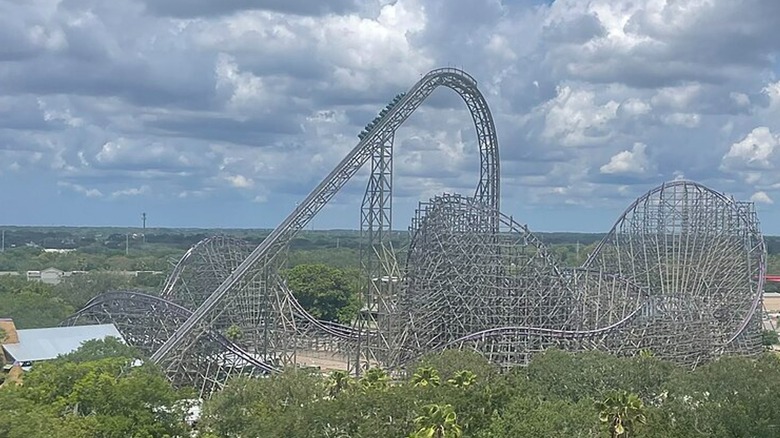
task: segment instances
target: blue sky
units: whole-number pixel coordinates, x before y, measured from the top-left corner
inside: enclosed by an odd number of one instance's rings
[[[756,203],[766,234],[780,234],[780,37],[780,2],[765,0],[609,0],[537,2],[526,1],[378,0],[112,0],[0,0],[0,206],[0,225],[136,225],[146,211],[149,226],[268,228],[280,222],[356,143],[359,131],[394,95],[409,88],[424,72],[439,66],[460,66],[477,78],[495,116],[502,159],[502,210],[539,231],[606,231],[631,200],[664,181],[684,177]],[[477,181],[478,157],[473,128],[464,105],[447,90],[439,90],[396,134],[394,228],[407,228],[417,202],[442,192],[472,193]],[[364,172],[354,179],[314,221],[314,228],[357,228],[365,176]]]

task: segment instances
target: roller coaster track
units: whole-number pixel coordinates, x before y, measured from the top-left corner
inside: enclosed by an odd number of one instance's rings
[[[302,365],[359,372],[367,366],[403,367],[420,355],[448,348],[472,348],[497,365],[508,367],[527,364],[534,355],[554,346],[575,351],[597,349],[628,355],[650,350],[660,358],[691,366],[727,353],[751,355],[761,351],[759,308],[764,281],[778,280],[766,274],[766,250],[754,206],[690,181],[673,181],[654,188],[630,205],[579,268],[561,268],[553,253],[524,226],[500,211],[498,146],[493,119],[474,78],[459,70],[441,69],[428,73],[406,93],[400,94],[360,134],[358,144],[255,250],[223,235],[201,240],[175,265],[159,297],[123,291],[100,296],[74,317],[104,322],[111,318],[178,383],[201,383],[201,393],[206,393],[235,373],[275,372],[277,366]],[[392,154],[395,131],[440,85],[452,89],[464,100],[475,125],[480,155],[480,176],[474,197],[447,193],[420,204],[409,230],[411,238],[403,270],[382,234],[392,229]],[[315,319],[296,298],[279,273],[289,242],[361,168],[370,162],[371,174],[361,209],[361,266],[368,282],[354,326]]]
[[[461,70],[447,68],[434,70],[422,77],[405,95],[398,103],[389,110],[357,145],[299,205],[288,216],[213,292],[187,320],[151,357],[152,362],[159,363],[169,356],[173,350],[181,346],[185,338],[195,330],[208,330],[200,324],[208,314],[213,311],[233,287],[242,280],[263,271],[286,246],[295,235],[308,224],[311,220],[395,132],[414,111],[439,87],[447,87],[456,92],[466,104],[473,119],[480,151],[480,177],[475,196],[498,211],[500,198],[498,142],[494,122],[485,98],[478,89],[476,80]]]
[[[360,331],[353,327],[328,321],[318,319],[305,310],[289,289],[283,280],[278,279],[277,283],[279,287],[287,297],[296,316],[317,328],[323,332],[340,339],[357,340],[360,335]],[[364,337],[367,334],[363,333]]]
[[[451,341],[435,348],[430,352],[440,351],[472,341],[483,341],[492,337],[505,336],[546,336],[559,339],[567,339],[572,340],[576,339],[591,338],[605,335],[623,326],[630,324],[642,311],[642,305],[620,320],[607,326],[590,330],[565,330],[534,327],[523,327],[517,326],[499,327],[488,329],[473,333]]]
[[[160,295],[166,298],[170,296],[177,282],[179,281],[182,274],[186,267],[188,262],[198,250],[210,243],[213,237],[204,239],[198,242],[194,246],[190,247],[184,255],[178,260],[167,279]]]
[[[597,245],[582,266],[588,268],[597,263],[597,259],[615,234],[620,231],[621,226],[633,212],[649,202],[653,196],[661,194],[665,191],[673,191],[677,189],[693,190],[705,193],[733,210],[736,218],[748,227],[743,238],[746,244],[753,247],[745,248],[750,252],[766,254],[765,243],[758,228],[758,221],[752,208],[752,203],[740,202],[722,193],[711,189],[701,184],[687,180],[674,180],[663,184],[647,192],[635,200],[619,217],[612,229]],[[763,290],[766,279],[766,263],[759,263],[751,268],[758,270],[755,276],[755,286],[743,319],[723,344],[724,347],[734,343],[743,334],[750,324],[757,310],[761,307]],[[714,274],[722,276],[722,271]]]
[[[162,298],[134,291],[115,291],[102,294],[93,298],[81,309],[66,320],[62,325],[74,325],[80,318],[89,316],[95,313],[100,313],[104,305],[110,305],[114,303],[131,301],[135,303],[142,303],[150,307],[164,307],[168,313],[164,315],[157,315],[157,317],[169,317],[173,315],[186,319],[192,315],[192,311],[175,303]],[[206,334],[226,351],[241,359],[246,363],[265,373],[277,372],[277,368],[258,359],[216,331],[210,330]],[[122,315],[120,313],[108,314],[112,319]]]
[[[399,302],[397,319],[404,322],[397,331],[394,351],[387,363],[393,366],[403,366],[421,355],[470,341],[482,344],[481,348],[488,348],[492,337],[502,344],[501,363],[513,362],[511,358],[522,350],[517,338],[570,340],[600,336],[631,322],[639,314],[648,298],[647,290],[630,279],[599,270],[578,269],[562,270],[548,248],[531,233],[527,226],[500,212],[491,212],[490,207],[474,199],[454,194],[444,194],[422,204],[415,219],[405,272],[406,282]],[[496,217],[500,226],[498,235],[487,231],[482,218]],[[599,299],[597,294],[606,292],[612,294],[612,303]],[[466,327],[456,321],[470,321]]]

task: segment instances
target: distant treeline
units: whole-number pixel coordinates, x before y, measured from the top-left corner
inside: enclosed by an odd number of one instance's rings
[[[29,245],[53,249],[76,249],[99,246],[106,248],[123,250],[141,243],[164,246],[172,248],[187,249],[204,238],[219,234],[224,234],[243,239],[252,244],[258,244],[272,231],[267,229],[201,229],[149,228],[145,230],[138,228],[100,227],[1,227],[5,232],[5,249]],[[299,233],[290,246],[290,250],[305,250],[335,248],[359,249],[361,242],[360,232],[355,230],[307,230]],[[603,233],[553,232],[539,232],[534,234],[547,245],[580,245],[585,246],[595,244],[604,237]],[[780,254],[780,236],[765,236],[768,254]],[[408,231],[393,231],[393,245],[399,248],[408,242]]]

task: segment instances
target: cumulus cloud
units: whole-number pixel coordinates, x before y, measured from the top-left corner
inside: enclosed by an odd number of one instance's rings
[[[602,103],[597,103],[595,93],[585,90],[575,90],[568,86],[563,86],[558,89],[557,96],[546,104],[544,110],[546,111],[544,129],[541,136],[549,141],[557,141],[566,146],[579,146],[592,145],[609,139],[612,132],[609,128],[609,122],[616,117],[616,112],[619,104],[612,100]]]
[[[780,81],[776,82],[770,83],[765,86],[762,91],[769,99],[769,109],[780,109]]]
[[[700,117],[698,114],[690,113],[672,113],[670,114],[666,114],[661,116],[661,120],[666,124],[682,126],[688,128],[693,128],[698,126],[700,122]]]
[[[775,18],[780,12],[780,6],[759,0],[743,2],[714,2],[707,0],[680,2],[613,0],[596,0],[584,4],[576,0],[557,0],[551,7],[553,16],[573,21],[578,17],[595,17],[603,30],[584,41],[575,38],[567,44],[556,47],[556,67],[581,79],[596,82],[621,82],[637,87],[653,87],[677,84],[684,81],[723,82],[735,78],[744,68],[769,67],[772,61],[765,54],[777,47],[770,30],[776,26]]]
[[[757,203],[768,204],[773,204],[774,202],[772,198],[765,192],[764,191],[760,191],[755,193],[750,197],[750,201]]]
[[[322,15],[332,13],[343,13],[355,8],[357,3],[353,0],[310,1],[306,0],[142,0],[148,11],[155,14],[177,17],[200,17],[234,13],[238,11],[255,10],[264,10],[301,15]]]
[[[682,173],[747,199],[763,192],[769,200],[780,192],[778,141],[780,130],[780,85],[776,60],[780,52],[776,29],[780,3],[758,0],[740,2],[628,0],[565,0],[529,2],[423,0],[324,0],[320,1],[238,0],[118,0],[110,2],[34,1],[0,4],[0,179],[30,175],[33,191],[60,190],[64,202],[84,201],[84,215],[120,215],[127,204],[155,203],[171,224],[226,226],[273,226],[356,145],[356,135],[395,94],[405,91],[429,69],[439,66],[461,66],[476,78],[491,107],[500,140],[504,205],[532,221],[545,214],[535,206],[607,206],[598,212],[617,211],[652,184]],[[436,91],[397,133],[395,149],[395,194],[409,205],[439,191],[473,192],[479,170],[478,142],[464,104],[448,90]],[[349,184],[335,201],[346,207],[322,223],[338,227],[355,226],[342,212],[361,203],[365,180]],[[248,213],[225,217],[207,213],[223,203]],[[1,202],[18,205],[26,194],[12,190]],[[411,213],[409,206],[396,208],[399,228]],[[22,209],[7,220],[26,223]],[[543,218],[543,226],[569,227]],[[602,230],[602,223],[584,224],[590,230]]]
[[[600,172],[604,174],[620,174],[643,175],[649,172],[651,168],[651,164],[646,153],[647,146],[642,143],[635,143],[631,150],[625,150],[613,155],[608,163],[600,167]]]
[[[632,97],[621,103],[619,107],[619,110],[626,115],[635,117],[638,116],[642,116],[651,112],[653,107],[648,103],[640,99]]]
[[[772,133],[768,127],[762,126],[754,129],[741,140],[731,145],[730,150],[723,156],[723,167],[726,169],[741,170],[754,169],[764,169],[769,170],[774,169],[776,165],[775,160],[777,155],[774,150],[780,146],[780,135]]]
[[[103,194],[100,190],[93,188],[88,188],[83,186],[79,184],[69,182],[61,181],[56,184],[61,187],[66,188],[90,198],[98,198],[103,196]]]
[[[254,185],[254,181],[250,178],[248,178],[242,175],[229,175],[224,178],[229,182],[232,187],[243,189],[250,188]]]

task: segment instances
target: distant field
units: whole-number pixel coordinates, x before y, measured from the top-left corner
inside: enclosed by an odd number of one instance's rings
[[[85,227],[31,227],[7,226],[0,229],[5,231],[4,246],[5,252],[0,255],[0,271],[18,271],[42,269],[52,266],[63,270],[167,270],[185,251],[199,241],[209,236],[224,234],[243,239],[254,245],[258,244],[272,231],[268,229],[217,229],[161,228]],[[288,257],[288,266],[309,263],[323,263],[339,267],[355,267],[359,266],[360,232],[355,230],[304,230],[291,242]],[[549,246],[554,254],[563,265],[574,266],[580,265],[604,235],[596,233],[554,232],[550,233],[536,233],[540,240]],[[780,236],[765,236],[769,258],[769,273],[780,273]],[[407,231],[394,231],[392,242],[402,258],[409,237]],[[42,253],[41,248],[71,250],[77,250],[70,253]]]

